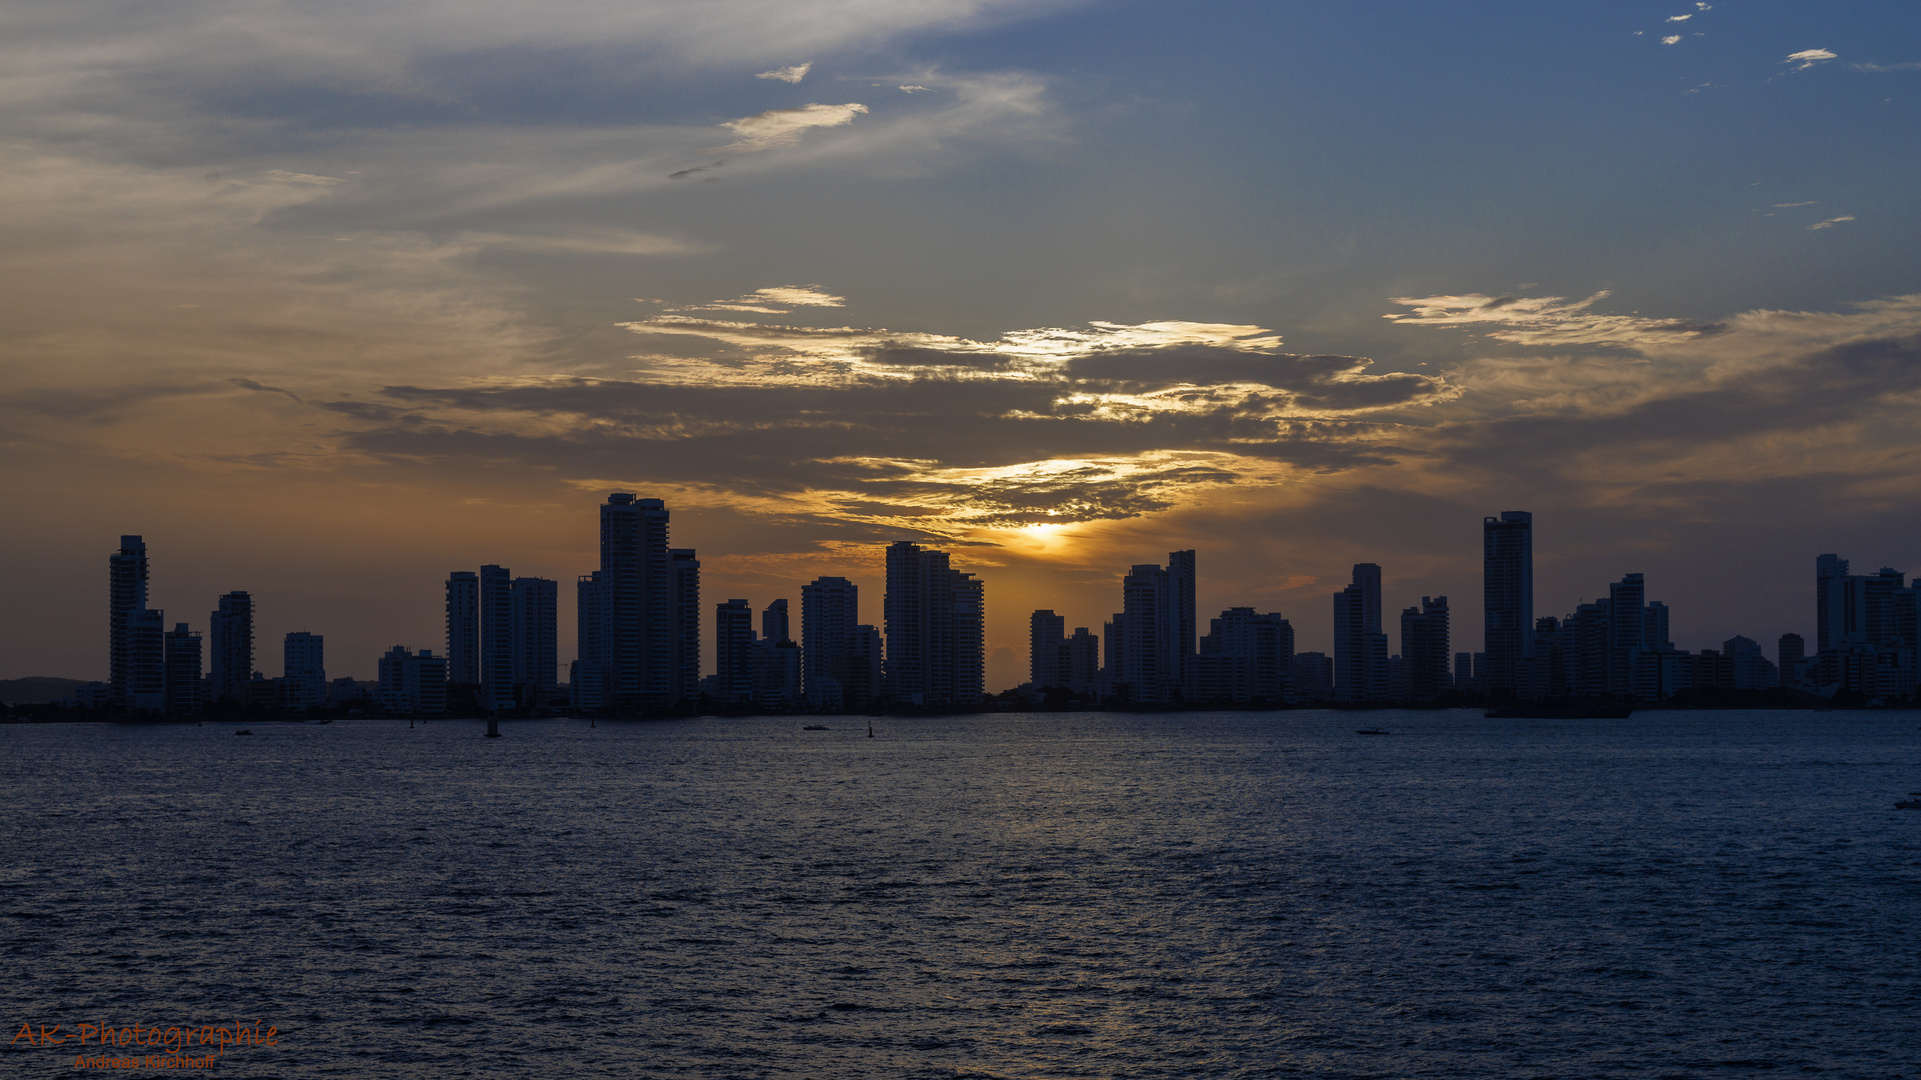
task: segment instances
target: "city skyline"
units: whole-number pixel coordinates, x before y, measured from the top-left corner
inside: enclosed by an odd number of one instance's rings
[[[1740,633],[1697,655],[1673,642],[1671,607],[1649,596],[1645,574],[1632,571],[1562,617],[1534,613],[1533,514],[1504,511],[1483,519],[1483,631],[1480,650],[1456,651],[1448,598],[1426,596],[1401,611],[1398,642],[1386,634],[1379,564],[1354,563],[1349,584],[1332,595],[1332,656],[1304,648],[1286,613],[1229,606],[1199,635],[1196,550],[1170,551],[1167,565],[1136,564],[1120,579],[1120,606],[1095,637],[1049,608],[1028,615],[1026,688],[1136,707],[1206,701],[1370,703],[1429,700],[1469,689],[1493,702],[1587,698],[1663,700],[1697,685],[1742,688],[1791,685],[1828,695],[1844,690],[1877,700],[1912,697],[1916,681],[1921,583],[1892,568],[1851,575],[1851,559],[1827,552],[1814,559],[1814,639],[1789,629],[1778,634],[1773,662],[1757,640]],[[750,601],[736,597],[714,605],[711,657],[701,646],[701,564],[697,550],[670,546],[671,509],[661,500],[616,491],[600,507],[601,565],[577,579],[579,643],[564,695],[559,692],[557,583],[490,564],[445,579],[443,653],[395,645],[377,660],[382,708],[395,709],[406,681],[405,712],[424,711],[420,670],[431,660],[448,688],[467,683],[474,707],[489,713],[567,708],[577,713],[664,714],[707,708],[858,710],[879,699],[914,708],[972,707],[995,692],[986,678],[986,582],[952,567],[950,554],[901,540],[887,546],[881,628],[860,624],[859,585],[824,574],[803,587],[797,624],[783,596],[766,605],[756,634]],[[119,712],[188,715],[206,706],[308,709],[332,699],[320,633],[286,633],[283,678],[239,684],[255,637],[253,597],[228,591],[208,617],[210,653],[187,621],[164,633],[164,611],[150,606],[148,549],[142,535],[125,533],[107,560],[109,681],[90,683],[81,699]]]
[[[99,675],[92,619],[64,617],[63,583],[86,579],[101,537],[138,532],[169,553],[154,603],[195,612],[235,587],[261,598],[261,637],[327,626],[345,655],[374,657],[394,642],[352,637],[355,611],[422,611],[387,636],[431,642],[433,586],[451,568],[495,564],[561,583],[561,636],[572,638],[567,581],[596,554],[570,508],[586,494],[631,489],[682,507],[676,542],[701,551],[710,592],[786,597],[819,573],[877,588],[876,546],[903,539],[961,553],[996,582],[988,637],[1018,643],[1025,611],[1049,607],[1087,626],[1109,614],[1112,570],[1205,543],[1204,609],[1314,610],[1359,561],[1380,564],[1388,610],[1448,595],[1458,633],[1479,633],[1471,522],[1493,505],[1539,514],[1538,609],[1563,611],[1630,568],[1664,584],[1679,641],[1703,646],[1759,626],[1806,626],[1795,583],[1804,553],[1848,551],[1863,564],[1905,566],[1921,517],[1912,396],[1921,383],[1916,127],[1921,10],[1902,4],[1344,6],[963,0],[550,6],[538,20],[501,5],[262,10],[237,38],[221,4],[147,7],[169,32],[30,0],[32,29],[0,43],[20,78],[0,91],[9,150],[0,178],[0,256],[15,287],[0,299],[0,500],[28,523],[0,538],[0,557],[39,571],[0,582],[1,672]],[[987,660],[995,683],[1020,670],[1021,648],[1002,644]]]

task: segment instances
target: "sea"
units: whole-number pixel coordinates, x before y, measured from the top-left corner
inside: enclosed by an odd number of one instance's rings
[[[1615,720],[1488,720],[1475,711],[1285,712],[710,718],[658,721],[508,720],[488,739],[483,721],[267,723],[0,726],[0,1014],[0,1076],[929,1078],[1238,1077],[1652,1078],[1778,1076],[1921,1079],[1921,812],[1893,805],[1921,786],[1921,713],[1892,711],[1655,711]]]

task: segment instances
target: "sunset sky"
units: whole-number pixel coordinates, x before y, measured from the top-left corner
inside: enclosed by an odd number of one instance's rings
[[[441,649],[445,574],[491,562],[562,581],[562,678],[573,653],[572,579],[597,565],[596,505],[616,489],[667,500],[676,545],[700,549],[706,606],[738,596],[760,607],[822,573],[857,579],[865,621],[881,622],[881,545],[904,537],[943,547],[987,582],[991,690],[1025,678],[1026,614],[1046,606],[1099,633],[1128,566],[1197,548],[1202,620],[1235,603],[1288,614],[1304,650],[1329,647],[1331,594],[1360,560],[1383,565],[1387,616],[1429,594],[1452,597],[1456,649],[1480,648],[1480,518],[1514,508],[1536,514],[1536,614],[1562,615],[1632,570],[1671,608],[1677,646],[1812,632],[1812,558],[1834,550],[1863,570],[1921,568],[1921,6],[1911,2],[1125,3],[964,0],[330,0],[13,0],[0,15],[0,476],[5,491],[0,676],[107,677],[106,558],[124,532],[148,540],[154,605],[202,630],[220,591],[255,593],[259,668],[276,676],[286,630],[325,634],[329,674],[369,678],[387,646]]]

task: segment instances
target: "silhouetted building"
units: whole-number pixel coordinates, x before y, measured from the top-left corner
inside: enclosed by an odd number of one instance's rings
[[[1646,615],[1644,574],[1631,573],[1609,586],[1609,638],[1606,662],[1608,693],[1626,697],[1634,693],[1632,682],[1632,662],[1635,653],[1646,646]]]
[[[438,715],[447,711],[447,663],[445,657],[435,657],[428,649],[413,653],[404,646],[396,645],[380,658],[378,688],[375,699],[381,711],[398,715]]]
[[[1100,664],[1099,637],[1090,633],[1087,627],[1077,627],[1065,643],[1067,688],[1073,693],[1081,695],[1095,694],[1099,678]]]
[[[788,600],[776,599],[762,613],[762,631],[760,640],[755,643],[753,658],[753,700],[758,709],[779,710],[794,707],[802,702],[802,668],[800,647],[791,639]]]
[[[1291,669],[1294,677],[1295,693],[1298,700],[1310,702],[1327,702],[1333,700],[1334,667],[1332,658],[1321,652],[1303,652],[1296,654]]]
[[[327,683],[325,673],[323,636],[306,632],[291,632],[285,635],[283,647],[283,676],[280,697],[281,706],[294,712],[320,707],[326,701]]]
[[[1401,645],[1407,683],[1404,700],[1423,702],[1432,700],[1451,687],[1452,681],[1448,668],[1450,620],[1447,597],[1422,597],[1421,606],[1404,609],[1401,616]]]
[[[684,637],[688,622],[677,610],[677,599],[686,592],[688,566],[679,573],[681,589],[677,594],[675,561],[668,544],[669,512],[660,499],[640,499],[630,493],[612,493],[601,508],[601,564],[598,581],[599,641],[582,644],[582,658],[592,657],[601,673],[605,705],[619,712],[662,711],[680,703],[692,680],[688,673],[676,669],[676,663],[698,658],[697,644],[690,648]]]
[[[1334,612],[1334,701],[1347,703],[1384,702],[1390,697],[1387,636],[1380,629],[1381,599],[1381,572],[1378,564],[1364,563],[1354,565],[1351,585],[1333,596]]]
[[[520,577],[512,580],[510,589],[512,682],[516,696],[523,705],[544,709],[558,697],[557,667],[557,584],[548,578]]]
[[[1195,628],[1196,552],[1188,550],[1171,552],[1167,567],[1144,563],[1133,566],[1122,582],[1123,610],[1108,628],[1113,690],[1135,704],[1161,704],[1181,700],[1187,662],[1196,650]]]
[[[481,567],[478,578],[480,602],[479,638],[479,668],[482,708],[490,712],[508,711],[516,708],[512,584],[511,571],[504,567],[490,564]]]
[[[721,705],[735,705],[751,701],[754,689],[755,636],[752,611],[747,599],[731,599],[715,608],[716,668],[713,697]]]
[[[1532,514],[1527,512],[1510,511],[1484,519],[1484,646],[1488,668],[1480,677],[1481,689],[1491,692],[1516,690],[1520,663],[1528,656],[1533,618],[1532,571]]]
[[[1199,640],[1197,653],[1185,661],[1184,699],[1197,702],[1221,701],[1239,704],[1262,703],[1277,707],[1291,697],[1293,685],[1294,633],[1290,623],[1278,613],[1257,613],[1252,607],[1234,607],[1211,620],[1209,632]]]
[[[884,600],[886,694],[898,703],[932,707],[977,706],[984,694],[984,587],[977,578],[950,568],[948,553],[901,541],[887,548],[887,590]]]
[[[148,595],[148,562],[142,535],[122,535],[118,552],[110,555],[110,681],[112,688],[111,708],[130,710],[134,707],[129,699],[133,675],[129,639],[130,618],[137,612],[145,609]],[[155,704],[150,711],[158,711]]]
[[[1029,684],[1036,689],[1064,688],[1068,682],[1065,620],[1050,609],[1039,609],[1030,614],[1030,671]]]
[[[253,604],[249,592],[233,591],[220,596],[217,610],[210,614],[210,673],[208,695],[211,701],[243,705],[248,699],[248,685],[254,669]]]
[[[1789,632],[1781,635],[1777,643],[1777,664],[1780,684],[1799,687],[1805,680],[1805,640],[1801,635]]]
[[[181,622],[165,635],[164,649],[165,685],[164,689],[165,699],[164,710],[168,716],[181,717],[192,716],[203,712],[205,707],[206,683],[202,676],[202,639],[199,633],[190,630],[187,623]]]
[[[455,571],[450,574],[446,584],[445,614],[446,618],[445,656],[451,682],[467,685],[481,684],[480,585],[478,575],[471,571]]]
[[[1457,652],[1454,656],[1454,685],[1456,689],[1465,691],[1477,688],[1474,681],[1473,654],[1469,652]]]
[[[883,685],[883,647],[881,634],[873,625],[855,625],[848,634],[846,648],[836,657],[832,671],[833,676],[840,684],[843,708],[850,710],[867,709],[881,692]]]
[[[858,623],[858,587],[844,577],[822,576],[802,587],[801,606],[803,669],[803,695],[814,708],[831,711],[851,706],[841,677],[843,658],[856,644],[853,634]],[[868,678],[868,698],[873,694],[873,680]]]
[[[673,637],[672,656],[672,694],[676,705],[698,701],[701,660],[699,616],[701,564],[694,549],[668,549],[672,576],[670,624]]]
[[[1522,675],[1516,692],[1525,700],[1553,699],[1567,697],[1571,692],[1568,680],[1567,656],[1561,621],[1553,616],[1543,616],[1536,619],[1530,654],[1522,665]]]
[[[1834,554],[1817,555],[1816,578],[1816,603],[1817,651],[1830,649],[1840,638],[1831,631],[1830,604],[1833,595],[1829,582],[1848,578],[1849,562]]]
[[[1817,614],[1820,648],[1806,667],[1812,689],[1826,697],[1847,691],[1871,701],[1913,697],[1917,681],[1917,647],[1921,645],[1917,624],[1915,590],[1906,585],[1904,572],[1885,567],[1872,575],[1849,575],[1847,560],[1828,553],[1817,557]]]

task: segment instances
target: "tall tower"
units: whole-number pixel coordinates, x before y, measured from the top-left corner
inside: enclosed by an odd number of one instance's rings
[[[1627,695],[1633,692],[1632,669],[1634,654],[1647,646],[1647,618],[1644,574],[1632,573],[1610,585],[1606,687],[1608,694]]]
[[[122,710],[129,708],[128,700],[131,656],[128,620],[135,612],[145,610],[147,601],[148,569],[146,549],[141,535],[122,535],[118,552],[110,555],[110,703],[112,708]]]
[[[900,703],[928,706],[979,705],[984,684],[984,585],[979,579],[951,568],[948,553],[901,541],[887,547],[887,589],[884,604],[886,642],[885,677],[888,695]]]
[[[210,614],[210,674],[209,699],[214,702],[229,701],[243,705],[247,703],[249,686],[254,668],[253,603],[247,591],[233,591],[219,597],[217,610]]]
[[[601,616],[601,602],[600,573],[596,571],[577,578],[577,659],[572,668],[569,691],[570,703],[576,711],[599,712],[605,707],[604,688],[604,671],[600,662],[603,643],[603,624]]]
[[[1381,629],[1381,570],[1377,564],[1364,563],[1354,565],[1351,584],[1334,596],[1334,697],[1337,702],[1376,702],[1386,700],[1389,694],[1387,640]]]
[[[513,578],[510,591],[512,659],[512,678],[527,703],[536,708],[549,706],[557,694],[557,584],[552,580],[533,577]]]
[[[836,709],[848,706],[846,688],[836,671],[847,666],[844,657],[853,645],[852,635],[858,622],[858,589],[854,583],[843,577],[821,576],[801,588],[801,618],[804,696],[809,703],[819,708]]]
[[[1816,604],[1817,650],[1825,651],[1835,646],[1843,635],[1834,632],[1831,622],[1846,624],[1840,607],[1845,601],[1842,591],[1849,576],[1849,561],[1834,554],[1817,555],[1816,576]]]
[[[672,601],[671,632],[673,637],[672,694],[676,702],[692,703],[698,701],[701,672],[700,629],[700,564],[695,550],[675,548],[669,551],[672,576]]]
[[[1532,588],[1532,516],[1530,512],[1510,511],[1484,519],[1484,647],[1488,669],[1482,680],[1483,691],[1514,691],[1519,684],[1522,662],[1531,655],[1531,631],[1533,627]]]
[[[1065,619],[1049,608],[1033,611],[1030,617],[1030,684],[1037,690],[1045,688],[1064,688],[1069,684],[1065,666]]]
[[[1452,685],[1449,673],[1449,613],[1447,596],[1423,597],[1419,608],[1409,607],[1401,614],[1401,649],[1408,675],[1408,695],[1410,700],[1421,702],[1432,700]]]
[[[471,571],[457,571],[450,574],[446,586],[446,653],[450,683],[476,685],[481,681],[480,656],[480,596],[478,575]]]
[[[194,716],[204,710],[206,685],[202,679],[202,641],[199,633],[190,630],[187,623],[181,622],[165,635],[164,652],[165,680],[165,714],[174,717]]]
[[[482,706],[491,712],[511,710],[516,704],[511,572],[500,565],[481,566],[478,582],[479,599],[479,671]]]
[[[657,711],[675,701],[673,585],[668,535],[669,513],[660,499],[641,499],[630,493],[611,493],[601,508],[602,667],[605,673],[607,703],[618,712]]]
[[[731,599],[715,607],[716,658],[715,697],[720,704],[731,705],[752,699],[754,684],[755,638],[752,608],[746,599]]]

